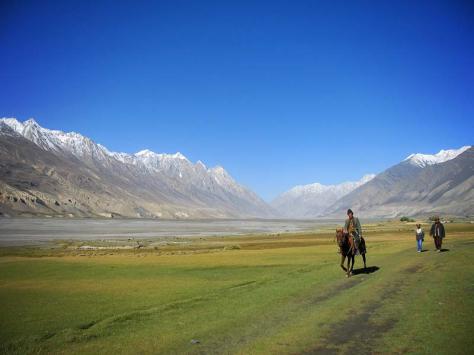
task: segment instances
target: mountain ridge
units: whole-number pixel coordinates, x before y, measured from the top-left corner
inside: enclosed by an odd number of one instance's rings
[[[474,215],[474,147],[466,146],[454,151],[460,154],[452,154],[450,159],[426,165],[413,164],[409,161],[405,160],[385,170],[368,183],[356,189],[337,201],[326,210],[326,216],[337,216],[343,213],[347,207],[351,207],[363,216],[375,218],[382,217],[392,218],[407,215],[413,216],[435,214],[448,214],[461,216]]]
[[[0,197],[4,211],[0,211],[5,214],[31,213],[74,216],[110,216],[172,218],[206,218],[274,217],[274,211],[252,191],[236,182],[220,165],[209,169],[200,161],[194,164],[179,152],[174,154],[159,154],[146,149],[134,154],[111,152],[105,147],[78,133],[45,129],[32,119],[22,123],[14,119],[0,119],[0,135],[4,149],[0,153],[0,157],[5,169],[0,177],[3,193]],[[86,200],[80,200],[81,210],[75,211],[66,200],[60,203],[62,191],[46,184],[48,190],[35,189],[33,195],[42,195],[40,201],[48,201],[47,207],[26,203],[14,206],[21,198],[15,196],[33,190],[24,186],[19,190],[11,188],[15,183],[12,175],[24,175],[24,171],[30,171],[31,175],[26,177],[29,182],[40,176],[49,167],[57,174],[50,178],[70,194],[74,191],[84,191],[75,179],[92,181],[97,191],[91,190],[87,192]],[[115,191],[118,196],[124,196],[112,204],[104,202],[110,197],[110,191]],[[74,176],[74,179],[60,180],[58,172],[65,176]],[[37,161],[31,159],[33,146],[40,148],[34,155]],[[54,162],[50,154],[62,158]],[[104,203],[99,203],[95,195],[100,195]],[[11,158],[12,154],[22,158],[16,160]],[[17,200],[8,200],[1,196],[8,196]],[[28,150],[31,155],[26,155],[22,150]],[[87,203],[87,199],[95,202],[91,205]],[[30,200],[36,199],[30,196]]]
[[[453,159],[467,150],[471,148],[471,146],[463,146],[462,148],[456,149],[440,150],[438,153],[434,154],[412,153],[404,160],[414,165],[421,167],[425,167],[429,165],[433,165],[442,163]]]
[[[460,215],[474,214],[474,148],[467,146],[456,149],[442,150],[435,154],[414,153],[395,165],[378,174],[367,174],[359,180],[330,185],[316,183],[296,186],[280,195],[268,204],[252,191],[236,182],[222,166],[208,167],[200,160],[194,163],[181,153],[167,154],[144,149],[134,153],[113,152],[80,133],[42,128],[33,118],[20,122],[13,118],[2,118],[0,124],[0,213],[4,215],[34,215],[79,217],[108,216],[162,218],[295,218],[340,217],[350,207],[367,217],[396,217],[400,215],[426,214],[435,211]]]
[[[324,185],[317,183],[305,185],[298,185],[278,196],[270,204],[284,216],[294,218],[336,217],[344,216],[347,209],[352,208],[363,216],[378,218],[395,217],[403,215],[414,215],[434,213],[443,213],[461,215],[474,214],[474,171],[472,167],[473,158],[463,159],[473,150],[472,146],[464,146],[458,149],[442,150],[435,154],[413,153],[399,163],[376,175],[367,175],[357,182],[349,182],[336,185]],[[450,180],[456,180],[458,175],[462,176],[462,187],[458,187],[466,194],[462,196]],[[466,160],[461,168],[454,169],[457,159]],[[438,200],[433,198],[439,190],[443,191]],[[436,178],[440,176],[444,177],[442,181]],[[433,185],[433,181],[437,181],[439,185]],[[427,203],[427,199],[431,199],[431,204]],[[431,190],[427,191],[427,185]],[[452,199],[448,200],[449,195]]]

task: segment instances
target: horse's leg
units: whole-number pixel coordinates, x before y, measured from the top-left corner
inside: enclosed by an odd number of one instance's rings
[[[364,269],[368,268],[366,266],[366,258],[365,254],[366,253],[362,254],[364,265]]]
[[[351,272],[350,265],[352,256],[350,253],[347,257],[347,277],[350,277]]]
[[[350,272],[351,276],[353,271],[355,260],[355,255],[352,255],[351,261],[352,261]]]
[[[341,261],[340,265],[343,270],[346,271],[348,270],[344,267],[344,262],[346,257],[341,251]]]

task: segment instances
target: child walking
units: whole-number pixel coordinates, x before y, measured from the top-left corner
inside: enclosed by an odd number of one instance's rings
[[[417,224],[416,227],[416,232],[417,250],[418,252],[422,252],[422,245],[424,238],[424,232],[420,224]]]

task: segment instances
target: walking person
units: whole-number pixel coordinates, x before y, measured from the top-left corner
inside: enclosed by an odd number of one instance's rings
[[[435,246],[437,250],[437,252],[440,252],[442,247],[442,242],[445,237],[445,230],[444,226],[440,221],[439,217],[435,217],[435,222],[431,227],[430,234],[434,239]]]
[[[415,232],[416,232],[417,250],[418,252],[422,252],[422,244],[424,240],[424,232],[420,224],[417,224],[416,227],[417,227]]]

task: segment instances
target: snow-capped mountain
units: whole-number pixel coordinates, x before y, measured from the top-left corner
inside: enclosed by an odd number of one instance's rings
[[[294,218],[308,218],[320,216],[324,213],[325,209],[339,199],[352,191],[358,187],[366,183],[374,178],[375,174],[367,174],[358,181],[352,182],[346,182],[335,185],[324,185],[319,183],[315,183],[307,185],[299,185],[278,196],[271,204],[272,206],[284,216]]]
[[[403,215],[413,216],[417,215],[448,214],[461,216],[474,215],[474,148],[470,146],[464,146],[458,149],[441,150],[439,153],[431,155],[418,153],[410,155],[401,162],[377,175],[367,175],[359,181],[327,186],[318,183],[302,186],[297,186],[277,197],[271,204],[274,208],[287,217],[302,218],[321,217],[344,218],[347,209],[351,208],[361,217],[395,217]]]
[[[106,148],[98,144],[95,144],[92,140],[77,133],[73,132],[66,133],[58,130],[51,130],[43,128],[32,118],[22,123],[14,118],[3,118],[0,121],[7,125],[20,135],[34,143],[43,149],[63,153],[68,152],[79,158],[90,156],[95,158],[104,160],[110,153]]]
[[[458,149],[442,150],[436,154],[431,155],[427,154],[415,153],[408,156],[404,161],[405,161],[411,164],[422,168],[429,165],[439,164],[450,160],[455,158],[459,155],[472,147],[470,146],[464,146]]]
[[[411,155],[403,161],[378,174],[375,178],[344,196],[327,209],[326,215],[331,217],[344,216],[345,210],[350,207],[360,215],[367,217],[390,217],[423,215],[446,214],[461,216],[474,215],[474,148],[470,146],[465,146],[459,149],[443,150],[436,154],[430,155],[417,153]]]
[[[22,122],[12,118],[0,119],[0,158],[7,174],[0,174],[0,205],[6,213],[13,213],[18,210],[27,213],[36,213],[56,215],[117,215],[135,217],[191,218],[208,217],[268,217],[273,215],[272,209],[253,192],[239,184],[221,167],[208,168],[200,161],[193,163],[180,153],[170,154],[160,154],[145,149],[134,154],[111,152],[105,147],[78,133],[45,129],[32,119]],[[19,174],[31,185],[27,188],[17,189]],[[29,203],[38,199],[44,204]],[[35,181],[45,181],[41,185]]]

